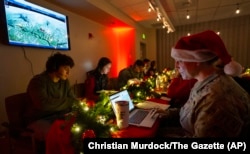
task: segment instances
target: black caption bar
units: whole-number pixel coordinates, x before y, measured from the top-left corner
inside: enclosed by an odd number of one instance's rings
[[[174,152],[201,152],[205,151],[210,152],[229,152],[233,153],[235,152],[239,153],[243,152],[245,153],[249,153],[249,144],[248,139],[241,139],[237,138],[229,139],[216,139],[194,138],[196,139],[190,138],[146,138],[142,139],[134,138],[94,138],[87,138],[83,140],[84,148],[84,154],[102,153],[112,153],[127,152],[130,154],[137,154],[140,152],[157,152],[157,154],[169,152],[173,153]]]

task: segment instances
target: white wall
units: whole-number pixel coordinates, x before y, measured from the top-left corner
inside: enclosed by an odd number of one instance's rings
[[[105,56],[110,57],[109,49],[111,45],[106,41],[109,36],[105,33],[102,32],[109,28],[95,22],[82,17],[57,7],[44,1],[32,0],[39,2],[39,4],[45,7],[52,8],[56,11],[67,14],[69,18],[70,31],[71,51],[59,51],[71,56],[74,59],[75,65],[71,71],[69,79],[70,79],[71,84],[83,82],[85,78],[85,72],[95,67],[98,60],[101,56]],[[42,49],[10,46],[4,45],[1,41],[0,46],[0,71],[1,69],[0,78],[0,123],[8,119],[7,118],[5,110],[4,101],[5,97],[18,93],[25,92],[28,83],[32,76],[42,72],[45,68],[45,64],[48,57],[53,53],[58,51],[46,49]],[[136,55],[139,55],[139,46],[141,33],[147,33],[147,31],[143,29],[136,27],[136,47],[135,51]],[[88,33],[92,33],[95,37],[92,39],[88,39]],[[152,38],[148,38],[145,43],[152,42],[151,40],[155,40],[155,36]],[[153,58],[155,57],[153,53],[149,53]],[[150,49],[150,44],[146,46]]]

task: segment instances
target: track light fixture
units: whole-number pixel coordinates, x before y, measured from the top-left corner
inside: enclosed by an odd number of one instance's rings
[[[235,4],[237,5],[237,9],[236,9],[235,13],[238,14],[240,13],[239,4],[240,3]]]
[[[175,30],[167,15],[164,10],[159,1],[160,0],[148,0],[149,8],[154,11],[156,12],[157,17],[157,21],[162,21],[163,26],[162,27],[167,29],[168,34],[169,33],[172,32],[176,31]]]
[[[149,6],[148,11],[149,12],[151,12],[151,8]]]
[[[187,12],[186,19],[190,19],[189,10],[187,10]]]

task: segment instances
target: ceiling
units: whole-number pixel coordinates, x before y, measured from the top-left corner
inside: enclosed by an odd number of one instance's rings
[[[154,11],[148,12],[149,5],[148,0],[96,0],[45,0],[63,8],[70,11],[100,23],[107,26],[122,25],[126,25],[126,23],[118,19],[117,19],[116,15],[112,15],[105,11],[108,5],[117,10],[121,11],[121,13],[130,19],[140,24],[145,27],[152,28],[161,25],[161,22],[155,20],[157,16]],[[250,15],[250,0],[154,0],[161,5],[162,9],[167,16],[174,27],[182,25],[190,24],[209,21],[223,19],[246,15]],[[240,14],[236,14],[237,4],[240,10]],[[191,19],[186,19],[187,12],[189,13]]]

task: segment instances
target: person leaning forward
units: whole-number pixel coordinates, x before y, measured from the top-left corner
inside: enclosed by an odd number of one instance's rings
[[[126,85],[128,81],[132,79],[132,80],[136,80],[138,81],[143,78],[144,78],[144,62],[141,60],[136,60],[133,65],[130,66],[121,70],[119,73],[118,78],[118,87],[121,88]]]
[[[68,79],[70,71],[70,69],[74,66],[74,62],[72,58],[67,55],[59,53],[55,53],[49,57],[46,63],[46,70],[39,74],[34,76],[30,81],[27,88],[27,93],[31,103],[27,110],[27,116],[30,122],[28,127],[34,131],[36,140],[43,141],[45,140],[46,133],[47,133],[51,125],[55,120],[64,118],[64,115],[71,111],[71,108],[74,103],[79,103],[80,101],[76,97],[72,90]]]
[[[172,133],[164,128],[162,128],[158,131],[160,136],[197,137],[246,137],[249,133],[250,102],[248,93],[231,77],[240,75],[242,71],[241,65],[232,58],[228,52],[221,38],[213,31],[209,30],[180,38],[171,51],[171,55],[175,61],[175,66],[184,80],[195,78],[197,81],[191,90],[189,98],[185,104],[179,109],[170,109],[166,111],[158,111],[159,115],[168,119],[178,116],[181,127],[172,131]]]

